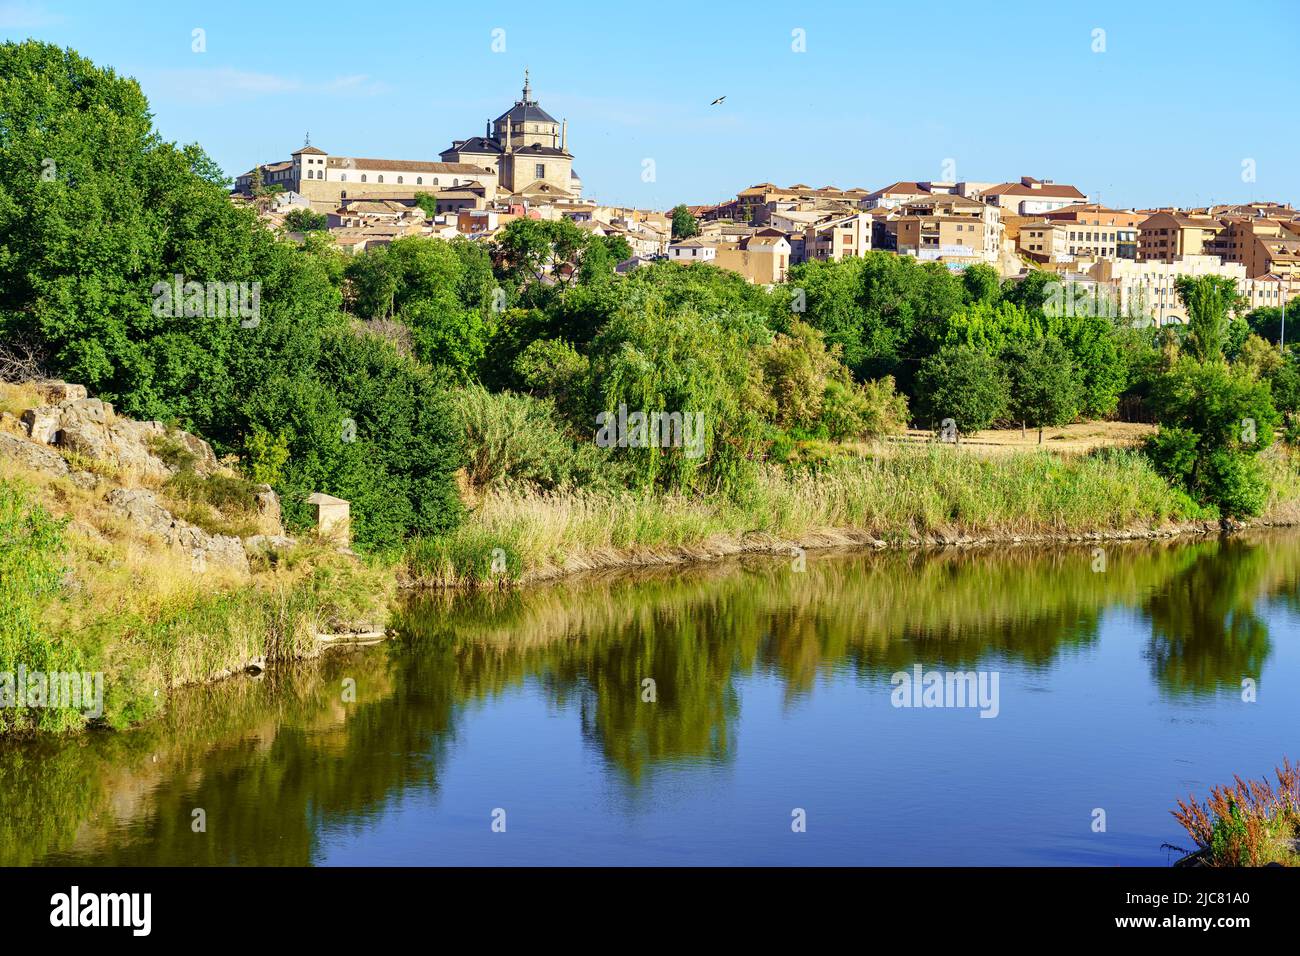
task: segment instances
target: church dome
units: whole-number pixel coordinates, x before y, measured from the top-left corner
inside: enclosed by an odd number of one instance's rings
[[[538,105],[532,97],[527,70],[521,99],[516,101],[511,109],[497,117],[495,122],[499,124],[506,121],[514,123],[543,123],[558,125],[558,121]]]

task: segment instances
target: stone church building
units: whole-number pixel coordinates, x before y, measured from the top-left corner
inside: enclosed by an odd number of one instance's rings
[[[579,198],[582,183],[572,168],[573,156],[567,151],[567,122],[558,122],[533,99],[526,70],[522,98],[494,121],[488,121],[484,136],[456,141],[440,154],[440,162],[376,159],[333,155],[309,144],[294,152],[289,160],[262,165],[236,178],[235,192],[250,195],[259,171],[263,185],[301,194],[317,209],[333,210],[344,200],[361,196],[374,198],[410,196],[418,192],[436,193],[450,191],[478,196],[485,201],[513,198],[535,203]]]
[[[456,141],[439,155],[445,163],[469,164],[495,170],[500,191],[506,194],[531,200],[578,198],[581,194],[581,181],[572,168],[573,155],[567,150],[567,121],[558,122],[534,100],[526,69],[521,98],[507,111],[485,125],[485,135]]]

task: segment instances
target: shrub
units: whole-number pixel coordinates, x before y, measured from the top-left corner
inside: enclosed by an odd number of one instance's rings
[[[1224,517],[1242,517],[1258,514],[1266,499],[1266,484],[1253,457],[1272,443],[1278,420],[1267,383],[1259,381],[1245,366],[1229,367],[1223,360],[1201,363],[1185,356],[1156,382],[1153,401],[1161,432],[1148,442],[1148,450],[1161,472],[1201,502],[1218,508]]]

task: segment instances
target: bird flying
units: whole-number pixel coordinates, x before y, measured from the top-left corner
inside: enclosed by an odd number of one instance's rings
[[[711,106],[721,104],[726,98],[725,94],[717,98],[710,104]]]

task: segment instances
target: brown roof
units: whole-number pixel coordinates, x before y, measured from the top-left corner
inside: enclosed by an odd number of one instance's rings
[[[459,173],[481,174],[490,172],[483,167],[470,164],[376,159],[370,158],[338,157],[330,156],[326,162],[329,168],[356,169],[403,172]]]
[[[1018,182],[1001,184],[983,191],[983,196],[997,195],[1020,196],[1045,196],[1057,198],[1070,198],[1087,199],[1075,186],[1043,183],[1033,186]]]

